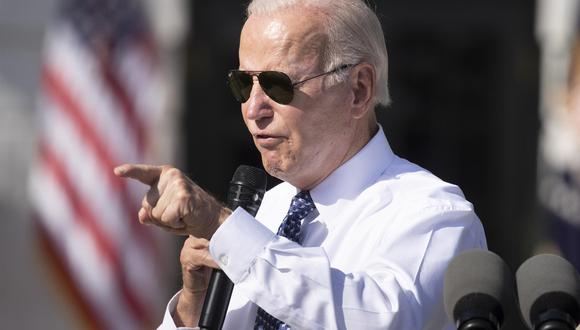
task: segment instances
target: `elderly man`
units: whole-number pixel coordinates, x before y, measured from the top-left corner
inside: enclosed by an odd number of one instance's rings
[[[443,274],[449,261],[461,250],[486,247],[484,233],[480,222],[458,187],[444,182],[425,170],[394,155],[375,116],[375,105],[389,103],[387,84],[387,55],[381,26],[375,14],[361,0],[254,0],[248,7],[248,17],[241,34],[239,53],[239,70],[232,70],[228,76],[230,88],[241,105],[243,119],[260,153],[265,171],[285,182],[267,192],[256,218],[239,208],[233,212],[225,208],[175,168],[144,165],[123,165],[114,170],[118,175],[136,179],[151,186],[139,213],[141,223],[153,223],[175,233],[191,235],[184,245],[181,256],[184,286],[169,304],[161,329],[196,325],[207,284],[207,267],[220,267],[235,284],[224,329],[439,329],[453,326],[445,317],[442,299]]]

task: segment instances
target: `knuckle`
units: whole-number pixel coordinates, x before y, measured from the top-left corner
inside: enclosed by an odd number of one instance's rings
[[[189,181],[182,177],[180,177],[175,179],[174,184],[177,190],[180,191],[188,193],[191,193],[192,190],[191,185]]]
[[[182,250],[180,256],[180,263],[183,264],[187,263],[188,259],[187,252],[184,250]]]
[[[199,245],[202,239],[203,238],[199,238],[194,236],[190,236],[193,244],[197,245],[195,246]]]
[[[149,217],[146,211],[142,209],[141,210],[138,215],[138,219],[141,224],[148,224],[150,222]]]
[[[153,208],[150,213],[151,213],[151,216],[156,219],[160,219],[163,213],[163,210],[159,209],[161,208],[156,207],[157,208]]]
[[[144,209],[146,209],[150,207],[150,205],[148,201],[147,196],[146,196],[142,199],[141,203],[141,207]]]
[[[164,166],[163,167],[163,171],[167,177],[172,178],[178,178],[182,176],[182,175],[181,171],[174,167],[171,167],[166,165]]]
[[[191,194],[188,191],[180,189],[176,194],[175,196],[177,201],[181,204],[186,203],[188,203],[191,198]]]
[[[190,264],[186,264],[184,268],[187,272],[192,273],[198,271],[202,267]]]
[[[174,184],[178,189],[182,189],[183,190],[187,189],[187,184],[186,180],[182,177],[179,177],[174,180]]]

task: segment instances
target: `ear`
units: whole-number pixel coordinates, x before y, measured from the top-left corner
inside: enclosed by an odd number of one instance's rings
[[[376,75],[374,67],[368,63],[362,62],[352,68],[350,76],[353,97],[351,106],[353,118],[359,119],[365,116],[372,109],[375,92],[375,77]]]

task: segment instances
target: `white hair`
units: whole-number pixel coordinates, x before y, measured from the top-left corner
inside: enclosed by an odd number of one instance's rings
[[[324,12],[327,20],[325,26],[329,41],[327,47],[323,52],[322,62],[324,71],[330,71],[344,64],[356,64],[364,61],[374,66],[376,73],[376,82],[377,91],[374,97],[374,104],[380,104],[386,106],[390,103],[390,99],[388,87],[388,59],[386,46],[382,28],[377,16],[363,0],[253,0],[248,6],[246,13],[248,17],[254,14],[269,14],[293,7],[313,7]],[[345,78],[338,74],[336,79]]]

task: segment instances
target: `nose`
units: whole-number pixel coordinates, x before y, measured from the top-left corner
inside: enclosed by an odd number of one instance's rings
[[[271,103],[272,101],[265,93],[258,82],[257,77],[254,77],[253,85],[249,99],[242,105],[242,109],[245,110],[245,115],[248,120],[252,120],[257,121],[264,118],[271,117],[273,114],[272,104]]]

